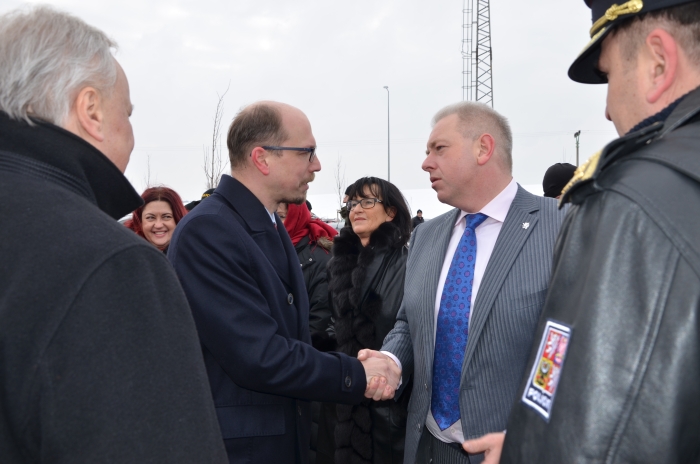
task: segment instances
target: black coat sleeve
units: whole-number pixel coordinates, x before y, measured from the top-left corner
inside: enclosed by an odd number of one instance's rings
[[[28,428],[39,432],[41,437],[41,461],[67,464],[105,462],[123,463],[152,462],[186,463],[199,462],[223,463],[227,461],[192,316],[172,268],[162,254],[153,247],[132,246],[110,256],[86,280],[41,358],[39,381],[34,391],[41,401],[32,402],[39,410],[27,416],[39,419]]]
[[[357,404],[364,398],[366,378],[363,366],[357,359],[336,353],[322,353],[285,331],[286,312],[295,310],[294,306],[287,305],[287,294],[277,278],[266,267],[267,259],[245,231],[231,222],[224,222],[214,215],[203,215],[187,223],[186,228],[181,230],[174,251],[172,244],[169,256],[181,280],[191,306],[202,342],[235,384],[249,390],[301,399]]]

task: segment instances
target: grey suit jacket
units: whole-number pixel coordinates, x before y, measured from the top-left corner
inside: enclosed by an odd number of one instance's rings
[[[556,200],[532,195],[519,186],[488,263],[473,308],[461,378],[460,397],[461,423],[466,440],[505,429],[509,413],[522,378],[540,313],[544,303],[551,271],[553,248],[566,210],[558,210]],[[414,375],[414,386],[409,406],[404,463],[413,463],[431,402],[435,328],[434,309],[438,282],[453,227],[460,211],[455,209],[423,224],[414,233],[408,255],[404,295],[395,326],[385,339],[382,349],[396,355],[402,364],[404,382],[410,375]]]

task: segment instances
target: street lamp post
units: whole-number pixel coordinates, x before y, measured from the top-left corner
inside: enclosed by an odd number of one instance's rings
[[[576,132],[575,132],[574,136],[576,141],[576,166],[579,166],[579,139],[581,131],[580,130]]]
[[[388,166],[388,170],[387,181],[391,182],[390,181],[390,110],[390,101],[389,99],[390,95],[388,86],[383,86],[387,91],[387,148]]]

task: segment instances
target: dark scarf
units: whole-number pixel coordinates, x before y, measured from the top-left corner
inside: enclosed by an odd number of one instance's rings
[[[375,327],[374,322],[382,307],[382,299],[372,287],[375,276],[381,273],[381,261],[389,250],[401,246],[400,231],[392,222],[385,222],[373,233],[367,246],[363,247],[359,238],[349,227],[344,228],[334,240],[333,257],[328,266],[329,276],[329,292],[333,301],[338,351],[353,357],[357,356],[359,350],[366,348],[379,349],[383,341],[375,339]],[[372,423],[369,408],[372,400],[365,399],[361,404],[355,406],[343,405],[336,405],[338,422],[335,431],[336,453],[335,451],[335,464],[372,463]]]

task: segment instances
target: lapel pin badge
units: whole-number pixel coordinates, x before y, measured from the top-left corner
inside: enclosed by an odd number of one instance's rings
[[[529,228],[530,224],[529,222],[525,222],[523,223],[522,224],[522,228],[527,230]]]

